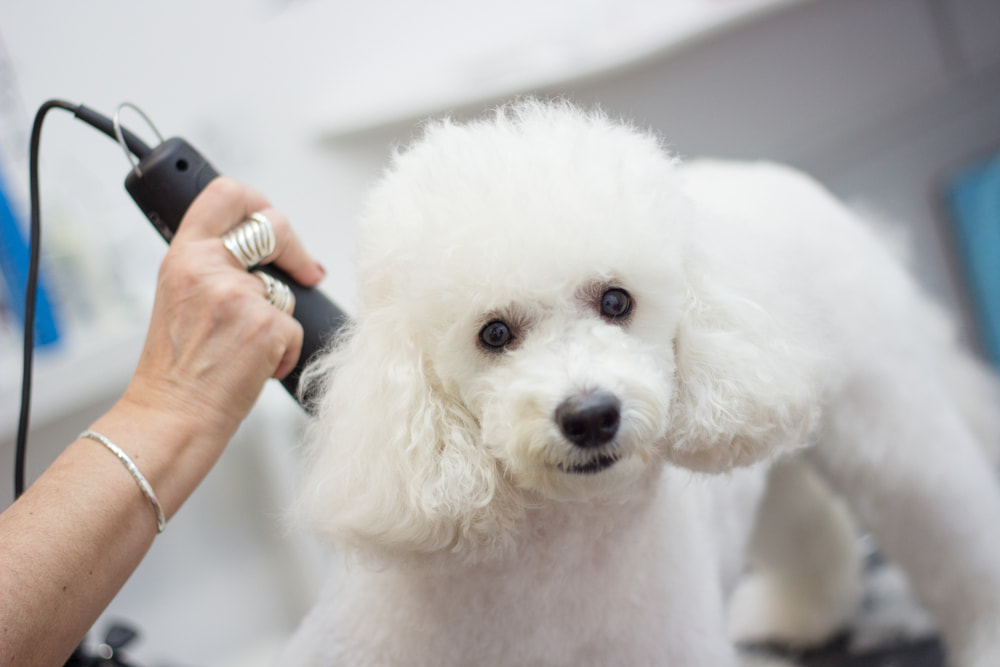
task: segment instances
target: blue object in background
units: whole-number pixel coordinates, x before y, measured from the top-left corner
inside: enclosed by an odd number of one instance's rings
[[[25,305],[25,293],[29,263],[29,252],[26,240],[18,224],[5,190],[2,174],[0,172],[0,267],[6,292],[3,299],[4,306],[14,314],[23,328]],[[39,275],[35,312],[35,345],[42,346],[54,343],[59,340],[59,329],[55,312],[45,286],[44,276]]]
[[[948,204],[951,210],[956,237],[977,315],[984,347],[994,364],[1000,368],[1000,154],[986,161],[959,173],[950,181],[947,193]]]

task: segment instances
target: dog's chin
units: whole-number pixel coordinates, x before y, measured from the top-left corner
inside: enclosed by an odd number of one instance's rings
[[[528,485],[546,496],[555,500],[568,500],[577,501],[611,497],[627,491],[634,486],[634,483],[648,471],[648,466],[641,456],[616,453],[602,453],[585,460],[564,461],[547,467],[544,471],[538,470]]]
[[[612,453],[598,453],[587,461],[581,462],[566,462],[557,464],[557,468],[564,473],[580,475],[594,475],[609,469],[620,461],[620,455]]]

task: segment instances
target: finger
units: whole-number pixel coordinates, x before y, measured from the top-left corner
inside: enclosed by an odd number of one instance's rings
[[[284,354],[272,377],[281,380],[285,378],[295,367],[301,353],[303,337],[304,336],[302,326],[295,320],[290,317],[285,317],[279,325],[282,330],[280,334],[286,342]]]
[[[261,280],[266,289],[267,294],[266,298],[269,303],[283,312],[290,314],[294,313],[295,303],[295,298],[294,294],[287,283],[272,276],[268,272],[255,269],[252,274]]]
[[[273,263],[281,268],[301,284],[310,286],[318,283],[324,275],[324,271],[321,266],[305,248],[301,240],[291,227],[286,216],[277,210],[269,208],[258,212],[270,221],[276,237],[275,250],[260,263]]]
[[[295,367],[300,355],[304,333],[302,327],[290,314],[283,311],[268,302],[268,289],[266,283],[253,274],[245,272],[241,278],[248,286],[252,281],[256,285],[250,289],[261,295],[262,307],[267,309],[270,333],[268,337],[280,345],[282,352],[281,358],[270,377],[282,379]]]
[[[218,177],[210,182],[192,203],[184,216],[174,238],[188,241],[215,237],[219,237],[254,212],[263,209],[269,208],[270,204],[264,195],[255,189],[227,177]]]

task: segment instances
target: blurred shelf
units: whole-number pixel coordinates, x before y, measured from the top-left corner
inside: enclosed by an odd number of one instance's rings
[[[132,375],[144,342],[145,327],[132,322],[79,331],[72,331],[53,346],[35,350],[32,390],[31,424],[33,428],[53,422],[63,416],[114,398],[122,392]],[[0,349],[0,367],[9,370],[0,377],[0,403],[4,408],[0,413],[0,442],[11,442],[16,436],[21,394],[22,354],[19,346],[9,345]]]

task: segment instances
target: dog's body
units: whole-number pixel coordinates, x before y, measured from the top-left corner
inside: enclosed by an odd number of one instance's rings
[[[957,347],[948,324],[869,229],[812,181],[774,165],[674,164],[651,137],[565,105],[528,102],[503,109],[490,121],[429,126],[424,139],[400,156],[372,197],[359,243],[361,306],[353,330],[309,373],[324,395],[313,430],[300,510],[334,545],[369,556],[334,578],[295,638],[283,665],[733,665],[737,659],[725,627],[724,596],[737,570],[763,489],[766,463],[797,450],[782,479],[804,461],[847,500],[853,513],[909,575],[918,594],[940,624],[959,666],[1000,665],[1000,500],[986,451],[1000,442],[995,383]],[[852,599],[849,539],[791,560],[776,547],[782,527],[802,525],[786,495],[808,487],[785,480],[783,501],[771,500],[759,576],[736,591],[730,630],[740,638],[816,639],[836,629]],[[824,568],[833,573],[827,586],[798,586]],[[801,621],[803,604],[827,607],[808,622]],[[841,530],[843,521],[808,521]]]
[[[547,503],[527,511],[518,528],[516,555],[472,563],[445,551],[379,567],[354,562],[332,576],[281,665],[488,665],[493,666],[560,665],[603,667],[610,665],[735,665],[736,657],[724,624],[721,553],[733,551],[719,541],[711,482],[690,480],[690,475],[673,469],[660,481],[647,476],[627,500],[604,503]],[[747,503],[729,506],[739,511],[746,526],[760,486],[759,475],[744,476],[736,486]]]

